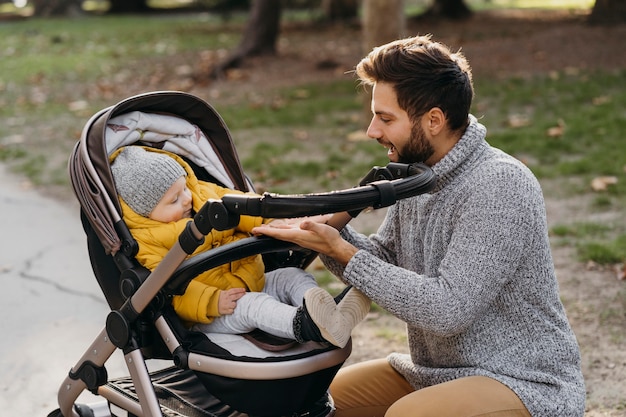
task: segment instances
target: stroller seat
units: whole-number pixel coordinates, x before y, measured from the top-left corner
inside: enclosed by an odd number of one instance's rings
[[[137,245],[121,217],[121,209],[109,165],[109,155],[121,146],[139,144],[161,148],[184,157],[201,179],[244,192],[254,188],[244,173],[226,125],[210,104],[190,94],[172,91],[159,91],[131,97],[98,112],[88,121],[69,161],[70,178],[81,207],[80,215],[86,235],[92,269],[111,310],[102,329],[62,383],[58,395],[59,408],[50,413],[49,417],[114,416],[112,409],[120,409],[130,416],[259,416],[332,416],[335,410],[327,386],[351,353],[351,343],[342,348],[320,343],[292,344],[281,341],[275,349],[249,335],[208,335],[186,329],[173,311],[170,297],[183,293],[188,283],[201,272],[252,255],[263,255],[267,268],[290,266],[305,268],[316,255],[292,244],[265,237],[249,237],[188,258],[210,231],[233,228],[242,214],[266,217],[295,217],[388,206],[397,200],[428,191],[434,186],[434,174],[425,166],[383,168],[369,174],[367,183],[352,189],[319,194],[282,196],[267,193],[262,196],[225,195],[222,200],[207,202],[188,225],[176,244],[152,272],[136,262]],[[128,377],[109,380],[105,364],[117,348],[123,352],[129,372]],[[85,389],[103,398],[104,404],[88,405],[74,403]],[[149,373],[147,363],[152,359],[168,360],[173,366]]]

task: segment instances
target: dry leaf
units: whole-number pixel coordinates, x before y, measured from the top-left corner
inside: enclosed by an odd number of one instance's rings
[[[230,81],[239,81],[244,80],[248,78],[248,75],[243,71],[239,69],[230,69],[226,71],[226,78]]]
[[[87,101],[83,100],[76,100],[78,101],[73,101],[68,104],[68,109],[72,112],[79,112],[88,109],[89,105]]]
[[[558,123],[557,121],[557,126],[552,127],[547,130],[547,133],[548,137],[555,138],[561,137],[563,135],[565,128],[565,122],[561,119],[559,119]]]
[[[300,99],[306,99],[310,98],[311,95],[310,90],[306,89],[297,89],[294,93],[294,97]]]
[[[619,264],[615,266],[616,274],[616,278],[619,280],[626,280],[626,264]]]
[[[310,137],[309,132],[306,130],[296,130],[292,132],[294,138],[299,141],[305,141],[309,139]]]
[[[601,191],[605,191],[609,186],[618,183],[618,178],[614,176],[602,176],[594,178],[591,182],[591,186],[592,190],[597,192]]]
[[[509,126],[510,127],[515,128],[519,128],[524,127],[530,125],[530,120],[528,116],[519,114],[508,115],[507,122]]]
[[[611,100],[610,96],[605,96],[599,96],[592,99],[592,104],[596,106],[604,104],[609,103]]]
[[[358,130],[350,133],[347,136],[348,141],[355,142],[370,140],[372,139],[368,136],[366,131],[362,130]]]

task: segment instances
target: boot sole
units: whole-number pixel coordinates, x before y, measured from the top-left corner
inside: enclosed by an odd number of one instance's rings
[[[346,319],[342,316],[334,299],[328,292],[323,289],[318,287],[308,289],[304,296],[307,310],[311,318],[318,328],[322,337],[327,341],[332,344],[339,347],[344,347],[347,343],[350,337],[351,330]]]
[[[342,315],[346,320],[348,325],[352,329],[364,319],[370,311],[371,305],[371,300],[358,290],[356,288],[352,287],[345,295],[339,303],[337,307]]]

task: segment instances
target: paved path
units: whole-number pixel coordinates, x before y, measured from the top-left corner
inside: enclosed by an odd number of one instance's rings
[[[21,180],[7,172],[6,168],[0,165],[0,282],[2,286],[0,293],[0,416],[45,416],[57,407],[56,394],[62,381],[104,325],[104,321],[109,310],[90,267],[85,238],[80,222],[77,202],[64,203],[46,198],[21,185]],[[124,371],[122,355],[116,353],[107,367],[110,375],[121,375]],[[89,402],[94,399],[87,393],[80,401]]]

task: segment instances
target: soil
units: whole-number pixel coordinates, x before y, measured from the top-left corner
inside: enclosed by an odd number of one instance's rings
[[[538,74],[553,74],[576,71],[617,70],[626,68],[624,41],[626,37],[626,25],[607,27],[589,26],[584,13],[515,10],[475,14],[470,20],[459,22],[412,21],[408,32],[412,34],[430,34],[453,49],[461,49],[472,65],[474,78],[519,76],[526,77]],[[582,365],[587,387],[587,417],[612,416],[626,416],[626,281],[617,279],[623,266],[605,267],[577,262],[573,247],[554,242],[553,255],[563,302],[581,347]],[[222,99],[254,91],[261,94],[263,89],[345,77],[362,56],[358,27],[328,27],[318,31],[300,27],[284,27],[279,48],[280,59],[256,58],[250,60],[240,69],[229,73],[227,79],[196,87],[203,94]],[[353,336],[353,352],[347,363],[385,356],[392,351],[408,352],[404,324],[387,313],[373,313],[355,329]],[[560,184],[543,181],[549,223],[564,224],[594,217],[588,196],[566,197],[559,194]],[[358,220],[357,226],[372,231],[381,220],[381,212]],[[622,221],[625,217],[623,211],[603,214],[605,220]],[[218,57],[209,54],[196,70],[209,65]]]
[[[516,10],[474,14],[473,18],[462,22],[412,21],[407,34],[433,34],[434,38],[456,49],[461,49],[472,65],[475,78],[519,76],[583,70],[617,70],[626,68],[626,55],[625,51],[626,25],[606,27],[589,26],[583,13]],[[554,243],[553,253],[562,299],[581,348],[588,395],[586,417],[626,416],[626,281],[618,280],[615,268],[577,263],[573,247]],[[239,100],[252,92],[259,95],[278,87],[331,80],[346,76],[362,56],[359,28],[352,25],[320,27],[298,25],[283,27],[279,47],[279,57],[250,58],[240,69],[230,71],[223,80],[211,81],[202,76],[223,56],[224,52],[207,52],[196,59],[193,68],[178,67],[164,73],[173,75],[160,78],[157,89],[172,89],[185,90],[211,100]],[[375,312],[356,328],[353,335],[353,352],[347,363],[385,356],[392,351],[408,352],[403,324],[388,314]],[[574,222],[594,215],[587,197],[565,197],[559,194],[559,183],[543,182],[549,222]],[[373,232],[383,213],[372,213],[357,220],[356,227]],[[606,221],[626,218],[622,212],[603,214]]]

